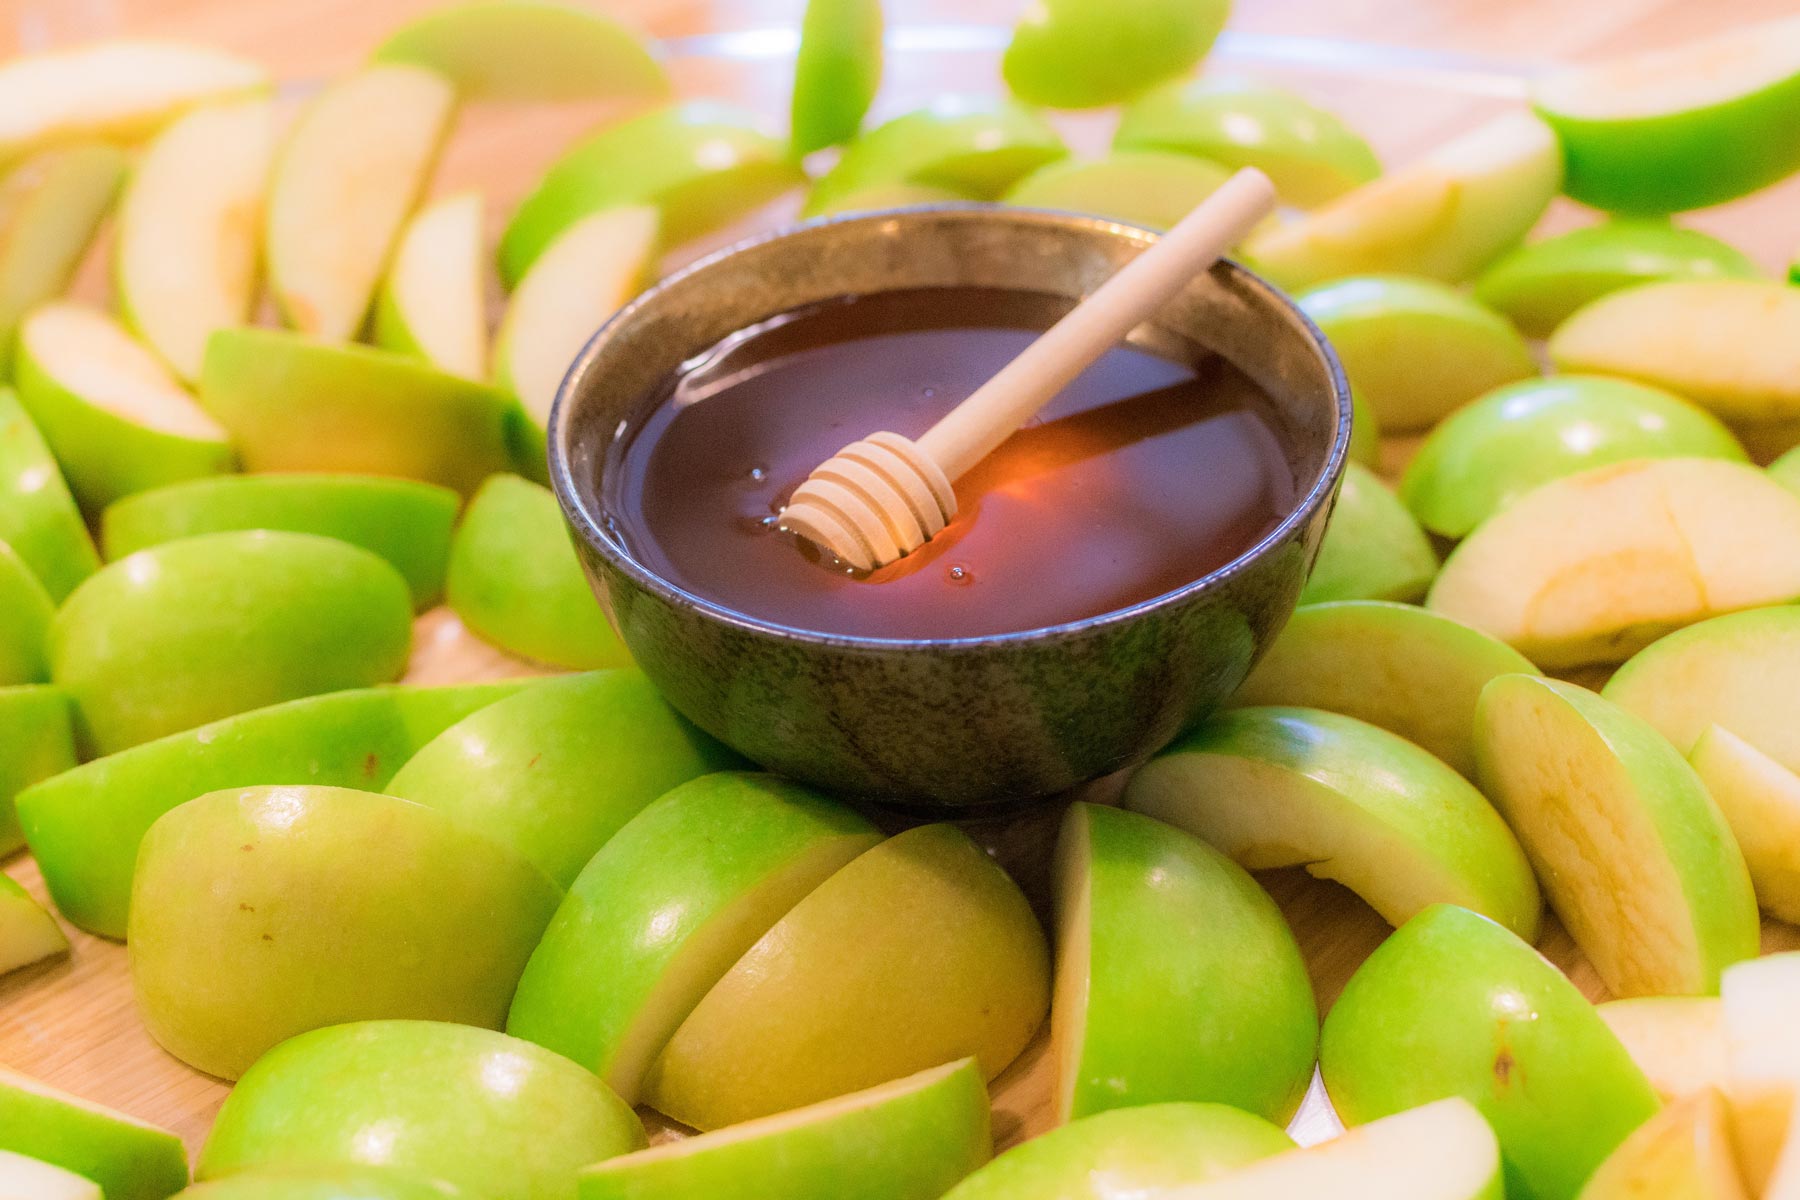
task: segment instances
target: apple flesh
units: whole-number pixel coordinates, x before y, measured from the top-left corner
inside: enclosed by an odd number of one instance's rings
[[[1427,606],[1506,641],[1542,667],[1554,669],[1621,661],[1668,632],[1728,611],[1786,602],[1800,595],[1800,499],[1750,466],[1716,459],[1674,458],[1634,461],[1589,469],[1533,489],[1481,525],[1449,557],[1431,588]]]
[[[0,1149],[59,1166],[99,1184],[108,1200],[162,1200],[186,1187],[189,1177],[186,1149],[174,1133],[59,1090],[0,1066]]]
[[[4,542],[0,540],[0,687],[45,682],[49,676],[45,654],[45,640],[55,606],[49,595],[21,558]]]
[[[374,341],[381,347],[419,359],[447,373],[481,381],[487,375],[486,256],[483,240],[484,202],[480,192],[464,192],[436,201],[415,215],[399,237],[392,265],[376,300],[373,322]]]
[[[77,764],[71,710],[67,695],[56,687],[37,685],[0,687],[0,727],[8,731],[4,741],[0,741],[0,858],[6,858],[26,844],[14,803],[18,794],[37,783],[74,768]]]
[[[1710,457],[1745,463],[1747,455],[1734,436],[1711,414],[1662,389],[1604,376],[1561,375],[1504,385],[1453,412],[1431,432],[1407,467],[1399,495],[1427,530],[1458,539],[1535,487],[1589,468],[1642,458],[1669,457]]]
[[[732,1195],[780,1196],[787,1200],[830,1200],[850,1194],[862,1200],[938,1200],[945,1191],[992,1157],[988,1097],[975,1060],[966,1058],[854,1094],[604,1161],[580,1172],[579,1200],[703,1200]]]
[[[1654,1116],[1630,1136],[1603,1162],[1580,1192],[1580,1200],[1632,1200],[1651,1195],[1689,1200],[1749,1200],[1735,1159],[1724,1101],[1716,1090],[1707,1089],[1676,1102]]]
[[[35,741],[37,757],[24,756],[16,778],[32,785],[19,792],[19,817],[53,900],[66,918],[91,933],[122,940],[137,856],[143,836],[161,815],[199,794],[271,783],[378,789],[424,744],[471,712],[521,689],[521,681],[431,688],[391,687],[333,692],[237,715],[76,766],[66,699],[54,688],[0,691],[0,713],[8,729],[17,728],[6,708],[37,692],[45,733]]]
[[[1027,103],[1056,108],[1094,108],[1124,101],[1153,85],[1188,73],[1202,60],[1226,24],[1230,0],[1137,0],[1124,7],[1101,0],[1042,0],[1022,17],[1003,56],[1002,73],[1012,93]]]
[[[1727,820],[1745,857],[1759,905],[1772,916],[1791,922],[1800,921],[1800,776],[1728,730],[1714,725],[1699,739],[1690,755],[1690,763]]]
[[[10,362],[13,332],[22,315],[64,292],[112,205],[130,164],[123,150],[109,145],[86,144],[44,150],[8,169],[0,179],[0,374],[6,371]]]
[[[1749,874],[1726,820],[1678,750],[1643,720],[1584,688],[1536,676],[1499,676],[1484,688],[1476,713],[1477,774],[1483,789],[1519,836],[1558,916],[1615,996],[1700,995],[1716,992],[1723,968],[1758,953],[1760,926]]]
[[[99,567],[99,558],[84,522],[53,455],[29,415],[11,390],[0,386],[0,541],[4,541],[28,566],[54,602],[58,602]]]
[[[1455,903],[1492,917],[1525,938],[1535,937],[1543,905],[1525,855],[1501,818],[1467,779],[1414,744],[1370,724],[1322,710],[1277,707],[1228,709],[1189,733],[1132,775],[1125,786],[1124,805],[1193,832],[1252,871],[1302,865],[1314,876],[1342,882],[1396,927],[1435,902]]]
[[[1791,1037],[1793,1015],[1800,1000],[1800,953],[1774,954],[1727,969],[1721,987],[1727,1075],[1726,1092],[1730,1099],[1738,1160],[1751,1194],[1775,1200],[1789,1200],[1800,1193],[1800,1160],[1793,1132],[1800,1082],[1800,1056]]]
[[[1665,1103],[1692,1095],[1706,1088],[1724,1086],[1727,1079],[1727,1055],[1721,1000],[1717,997],[1638,997],[1600,1003],[1595,1009],[1622,1043]]]
[[[884,53],[884,21],[879,0],[809,0],[802,19],[790,113],[791,138],[795,152],[803,155],[854,139],[880,86]]]
[[[1371,599],[1409,602],[1423,598],[1438,570],[1437,555],[1428,538],[1398,498],[1369,469],[1348,461],[1331,518],[1301,596],[1302,604],[1354,599]]]
[[[1231,177],[1231,172],[1219,165],[1179,153],[1145,151],[1116,151],[1102,160],[1064,160],[1052,162],[1018,181],[1001,198],[1006,204],[1089,214],[1166,231]]]
[[[647,1104],[696,1129],[712,1129],[849,1093],[972,1053],[990,1080],[1020,1053],[1047,1013],[1049,996],[1049,955],[1042,930],[1017,886],[972,841],[949,825],[917,826],[864,852],[802,899],[736,962],[682,1023],[650,1068],[642,1097]]]
[[[7,876],[0,874],[0,975],[66,952],[69,948],[68,940],[56,922],[21,885]]]
[[[0,1196],[16,1197],[20,1200],[104,1200],[100,1185],[82,1176],[45,1162],[0,1149]]]
[[[482,1200],[572,1200],[579,1168],[644,1146],[645,1134],[633,1112],[589,1072],[546,1050],[493,1031],[428,1021],[385,1020],[348,1023],[294,1037],[261,1059],[227,1098],[196,1165],[201,1180],[227,1179],[274,1169],[330,1165],[400,1168],[440,1181]]]
[[[1333,1104],[1352,1127],[1448,1096],[1464,1097],[1491,1122],[1505,1160],[1506,1195],[1524,1200],[1564,1200],[1574,1196],[1595,1168],[1659,1106],[1651,1086],[1584,996],[1557,968],[1504,928],[1462,908],[1435,905],[1389,936],[1352,976],[1323,1024],[1320,1064]]]

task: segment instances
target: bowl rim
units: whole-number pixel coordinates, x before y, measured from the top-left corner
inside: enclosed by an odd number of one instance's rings
[[[1348,459],[1353,407],[1348,379],[1329,341],[1293,298],[1233,257],[1218,260],[1292,320],[1322,360],[1338,411],[1331,446],[1315,482],[1276,526],[1226,563],[1180,587],[1121,608],[1062,623],[1000,633],[948,638],[890,638],[830,633],[757,618],[676,585],[637,560],[586,505],[573,476],[570,427],[577,389],[616,332],[669,290],[737,253],[833,225],[885,221],[910,215],[945,214],[1079,228],[1151,245],[1161,234],[1147,227],[1087,214],[974,201],[937,203],[823,216],[750,235],[703,256],[664,277],[615,312],[586,342],[559,384],[546,425],[549,479],[564,518],[586,545],[634,583],[666,603],[746,633],[837,650],[888,652],[903,648],[949,653],[969,653],[1039,642],[1059,643],[1083,638],[1217,591],[1289,540],[1334,498]]]

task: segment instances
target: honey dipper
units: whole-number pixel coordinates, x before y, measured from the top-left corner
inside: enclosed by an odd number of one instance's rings
[[[814,543],[857,571],[872,571],[918,549],[953,518],[958,508],[952,483],[1002,443],[1078,375],[1211,265],[1274,208],[1274,187],[1262,172],[1248,167],[1238,172],[1151,246],[1117,272],[915,442],[893,432],[878,432],[852,443],[812,472],[793,494],[780,516],[780,526]]]

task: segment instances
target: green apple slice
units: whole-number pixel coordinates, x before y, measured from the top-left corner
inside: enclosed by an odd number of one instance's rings
[[[1722,1086],[1728,1076],[1722,1005],[1719,997],[1637,997],[1598,1004],[1597,1011],[1666,1103],[1711,1087]]]
[[[1323,709],[1376,725],[1413,742],[1467,777],[1474,774],[1473,716],[1480,691],[1490,679],[1502,674],[1533,672],[1533,665],[1510,647],[1474,629],[1424,608],[1378,601],[1343,601],[1301,606],[1231,701],[1235,705],[1279,705]]]
[[[1045,1017],[1049,999],[1049,955],[1042,930],[1017,886],[971,840],[947,824],[908,830],[864,852],[807,895],[751,947],[695,1007],[650,1067],[642,1100],[695,1129],[713,1129],[846,1094],[971,1053],[990,1080],[1018,1055]]]
[[[351,1023],[295,1037],[258,1062],[227,1099],[197,1162],[198,1177],[212,1179],[277,1168],[338,1164],[400,1168],[443,1181],[469,1196],[505,1200],[573,1200],[575,1172],[586,1165],[643,1147],[645,1134],[634,1114],[593,1075],[561,1057],[494,1031],[433,1022],[401,1020]]]
[[[376,301],[373,323],[374,340],[382,347],[420,359],[447,373],[479,380],[487,375],[486,259],[483,240],[484,200],[479,192],[464,192],[436,201],[415,214],[400,236],[391,268]]]
[[[1753,280],[1703,280],[1648,284],[1611,294],[1581,309],[1555,331],[1548,348],[1559,370],[1613,375],[1637,380],[1681,394],[1734,424],[1790,422],[1800,417],[1800,290],[1781,282]]]
[[[854,1094],[604,1161],[581,1172],[578,1188],[581,1200],[705,1200],[734,1193],[779,1196],[787,1200],[830,1200],[850,1194],[862,1200],[936,1200],[945,1190],[988,1161],[992,1153],[987,1095],[977,1063],[967,1058]]]
[[[465,98],[510,101],[639,100],[661,97],[669,91],[669,80],[659,60],[632,29],[604,13],[556,0],[468,0],[423,14],[394,32],[373,52],[374,61],[412,64],[431,69],[452,80]]]
[[[1361,395],[1352,389],[1353,418],[1352,433],[1348,452],[1351,460],[1374,471],[1380,468],[1382,432],[1378,418]]]
[[[1678,227],[1663,220],[1621,218],[1519,247],[1494,264],[1475,282],[1475,297],[1508,317],[1530,336],[1545,337],[1578,309],[1604,295],[1637,285],[1668,280],[1758,278],[1761,274],[1754,262],[1735,247],[1699,231]]]
[[[10,362],[12,333],[23,314],[64,292],[115,198],[129,165],[124,151],[112,146],[92,144],[55,148],[41,152],[16,165],[0,177],[0,372]]]
[[[1285,202],[1305,208],[1316,207],[1380,176],[1380,162],[1366,141],[1334,115],[1289,90],[1239,79],[1202,77],[1163,85],[1136,99],[1124,111],[1114,141],[1115,149],[1154,149],[1194,155],[1231,168],[1251,166],[1264,170]]]
[[[0,1196],[17,1197],[23,1200],[104,1200],[100,1185],[86,1177],[42,1161],[7,1151],[0,1151]]]
[[[1559,190],[1562,171],[1561,150],[1550,128],[1530,114],[1513,112],[1441,146],[1421,161],[1347,192],[1294,223],[1253,236],[1242,249],[1248,263],[1282,287],[1298,288],[1344,276],[1399,271],[1456,283],[1470,278],[1523,238]]]
[[[142,137],[185,109],[214,100],[269,90],[271,80],[262,65],[212,48],[149,39],[101,42],[71,49],[16,58],[0,68],[0,162],[10,161],[40,146],[91,137],[118,140]]]
[[[1641,719],[1584,688],[1535,676],[1498,677],[1483,690],[1476,717],[1478,775],[1484,790],[1519,836],[1559,917],[1614,995],[1698,995],[1716,992],[1721,969],[1758,952],[1760,927],[1747,868],[1725,819],[1679,751]]]
[[[1711,206],[1757,190],[1800,169],[1800,149],[1790,135],[1800,117],[1800,19],[1739,26],[1711,38],[1689,40],[1679,46],[1553,74],[1535,85],[1533,103],[1563,144],[1567,167],[1566,191],[1575,199],[1602,210],[1657,214]]]
[[[1131,776],[1123,793],[1125,806],[1194,832],[1250,870],[1303,865],[1311,875],[1344,883],[1396,927],[1430,904],[1449,901],[1488,915],[1526,938],[1535,937],[1542,908],[1535,880],[1517,841],[1480,792],[1453,770],[1415,745],[1377,727],[1342,715],[1304,708],[1245,708],[1225,711],[1182,738]]]
[[[1672,458],[1601,466],[1553,481],[1527,493],[1476,529],[1449,557],[1431,589],[1428,606],[1502,639],[1546,669],[1619,662],[1667,632],[1720,613],[1788,601],[1800,595],[1800,499],[1750,466],[1716,459]]]
[[[273,103],[258,98],[228,106],[197,109],[169,126],[145,150],[121,203],[115,254],[115,281],[119,306],[128,322],[185,382],[198,379],[208,336],[215,330],[245,324],[254,300],[260,246],[258,233],[275,141]]]
[[[0,875],[0,975],[66,952],[69,948],[68,940],[56,922],[23,887],[6,875]]]
[[[1670,1105],[1634,1132],[1604,1161],[1580,1192],[1580,1200],[1636,1200],[1647,1195],[1681,1197],[1685,1200],[1749,1200],[1735,1158],[1725,1105],[1717,1090],[1708,1089]]]
[[[1336,503],[1300,600],[1303,604],[1352,599],[1373,599],[1409,602],[1423,598],[1438,569],[1437,555],[1425,533],[1397,497],[1371,471],[1351,461],[1345,467]]]
[[[234,454],[226,432],[174,379],[160,361],[103,312],[76,304],[57,302],[36,309],[20,324],[15,368],[20,399],[63,468],[75,497],[84,505],[97,509],[126,494],[177,481],[233,470]]]
[[[99,1183],[107,1200],[161,1200],[185,1187],[189,1179],[187,1157],[182,1142],[174,1133],[61,1091],[0,1066],[0,1149],[50,1163]]]
[[[862,189],[846,193],[817,210],[817,217],[915,206],[970,202],[971,197],[963,192],[935,185],[900,182],[874,184]]]
[[[1007,204],[1090,214],[1161,230],[1169,229],[1228,179],[1232,172],[1216,164],[1181,154],[1147,151],[1116,151],[1104,159],[1086,161],[1062,160],[1048,164],[1018,181],[1000,198]]]
[[[1743,463],[1748,458],[1739,442],[1715,417],[1673,394],[1640,384],[1601,376],[1559,375],[1502,386],[1450,414],[1428,437],[1408,466],[1399,488],[1401,497],[1425,527],[1448,538],[1462,538],[1492,515],[1538,485],[1590,468],[1640,458],[1671,457],[1714,457]]]
[[[791,138],[795,151],[802,156],[855,138],[882,81],[885,26],[879,0],[809,0],[802,21],[790,110]]]
[[[581,349],[597,330],[647,283],[654,270],[660,221],[656,208],[637,206],[604,210],[575,222],[556,238],[533,263],[512,294],[498,334],[495,365],[497,382],[519,397],[538,434],[533,443],[540,444],[556,394]]]
[[[1002,73],[1012,93],[1027,103],[1066,109],[1101,107],[1129,99],[1150,86],[1190,72],[1202,60],[1225,25],[1230,9],[1229,0],[1131,0],[1123,4],[1094,0],[1046,0],[1029,8],[1016,27],[1002,61]]]
[[[845,198],[879,185],[922,184],[950,189],[977,199],[995,199],[1021,178],[1069,153],[1054,129],[1037,112],[1013,101],[946,95],[929,106],[895,118],[867,132],[847,147],[838,162],[813,186],[803,211],[810,216],[835,209]]]
[[[630,657],[599,605],[574,552],[562,514],[549,490],[513,475],[491,477],[471,502],[452,540],[446,588],[448,604],[466,626],[480,637],[512,653],[556,666],[584,669],[630,665]]]
[[[406,579],[416,610],[428,607],[443,591],[451,533],[461,499],[454,492],[431,484],[375,476],[278,474],[253,476],[231,475],[186,482],[135,494],[113,503],[102,513],[102,544],[109,561],[181,538],[239,530],[263,529],[316,534],[348,542],[381,556]]]
[[[755,115],[714,101],[690,101],[657,109],[603,129],[575,145],[554,163],[515,213],[501,240],[499,257],[502,278],[515,287],[537,259],[570,225],[602,209],[647,204],[660,210],[664,243],[676,245],[730,224],[803,182],[805,177],[785,143],[764,133]]]
[[[1451,905],[1424,910],[1388,938],[1352,976],[1323,1024],[1320,1065],[1334,1107],[1353,1126],[1449,1096],[1463,1097],[1491,1122],[1505,1161],[1506,1195],[1517,1197],[1573,1197],[1597,1165],[1658,1107],[1657,1096],[1625,1050],[1574,984],[1526,943],[1493,922]]]
[[[202,793],[269,783],[325,785],[377,790],[421,747],[464,716],[527,685],[523,681],[430,688],[388,687],[334,692],[244,713],[76,766],[66,698],[52,687],[0,691],[0,725],[24,729],[7,703],[22,704],[28,691],[43,712],[42,765],[16,768],[18,780],[32,785],[20,792],[18,809],[36,860],[59,911],[78,926],[100,936],[123,939],[137,854],[144,834],[165,812]]]
[[[6,730],[6,738],[0,742],[0,859],[10,855],[26,843],[15,809],[15,797],[31,786],[76,766],[76,758],[71,709],[67,695],[60,689],[42,684],[0,688],[0,727]]]
[[[1800,776],[1730,731],[1715,725],[1699,738],[1689,757],[1691,765],[1726,818],[1743,853],[1760,907],[1776,917],[1791,922],[1800,921]]]
[[[1537,375],[1537,366],[1523,339],[1505,319],[1454,289],[1430,279],[1377,275],[1349,278],[1315,287],[1301,294],[1296,301],[1332,343],[1352,383],[1388,432],[1406,432],[1428,427],[1467,402],[1499,386]]]
[[[1239,1167],[1293,1149],[1294,1143],[1280,1128],[1261,1118],[1224,1104],[1165,1103],[1110,1110],[1069,1122],[1010,1149],[954,1187],[943,1200],[1034,1200],[1046,1196],[1064,1200],[1111,1200],[1122,1195],[1166,1195],[1178,1187],[1223,1176]]]
[[[49,676],[44,641],[56,605],[31,570],[4,541],[0,541],[0,687],[45,682]]]
[[[621,829],[581,871],[529,962],[512,1003],[507,1031],[557,1051],[595,1070],[620,1096],[637,1103],[649,1065],[704,997],[776,923],[830,876],[881,839],[861,817],[807,790],[769,775],[728,773],[703,776],[668,792]]]
[[[313,535],[258,530],[189,537],[131,555],[105,568],[77,589],[58,611],[50,629],[49,653],[54,681],[68,692],[76,707],[78,740],[95,754],[107,754],[218,718],[299,697],[393,680],[404,670],[410,648],[412,609],[405,583],[387,563],[361,548]]]
[[[1766,469],[1771,477],[1793,492],[1800,493],[1800,446],[1795,446],[1770,463]]]
[[[273,1046],[302,1032],[348,1021],[393,1018],[437,1019],[498,1029],[520,972],[561,896],[558,888],[511,849],[431,809],[401,799],[335,787],[274,786],[213,792],[180,805],[156,821],[142,839],[127,925],[134,993],[147,1030],[172,1055],[206,1073],[233,1080]]]
[[[1136,814],[1078,802],[1068,810],[1058,842],[1056,987],[1051,1040],[1057,1062],[1056,1111],[1062,1121],[1112,1109],[1173,1101],[1209,1101],[1229,1104],[1270,1120],[1290,1119],[1310,1081],[1317,1043],[1318,1014],[1303,958],[1277,906],[1251,877],[1226,857],[1182,831]]]
[[[367,347],[329,344],[295,334],[263,329],[240,329],[217,332],[209,342],[200,387],[201,403],[231,434],[248,472],[316,471],[395,476],[436,483],[468,495],[489,475],[509,469],[521,414],[515,401],[496,388],[441,372],[406,357]]]
[[[455,104],[455,88],[439,73],[407,64],[372,65],[331,84],[310,102],[287,135],[277,157],[270,186],[264,233],[270,289],[289,324],[301,332],[334,342],[350,339],[361,329],[404,222],[424,189],[449,128]]]
[[[609,671],[549,681],[479,710],[446,730],[408,761],[382,790],[439,810],[515,849],[562,888],[568,888],[594,853],[651,801],[700,774],[737,764],[736,756],[678,716],[644,677],[636,671]]]
[[[254,1170],[195,1185],[181,1193],[178,1200],[463,1200],[464,1193],[448,1184],[421,1174],[385,1167],[331,1165]]]
[[[5,541],[32,571],[54,602],[60,602],[75,586],[99,568],[99,558],[84,522],[55,460],[34,423],[11,390],[0,386],[0,541]]]
[[[1800,1194],[1800,1164],[1790,1150],[1800,1084],[1800,1056],[1791,1037],[1793,1015],[1800,1000],[1800,955],[1789,951],[1738,964],[1725,971],[1721,989],[1727,1080],[1738,1160],[1752,1195],[1784,1200]]]

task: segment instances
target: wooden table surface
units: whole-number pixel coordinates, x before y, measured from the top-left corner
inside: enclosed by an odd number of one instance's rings
[[[1241,0],[1220,58],[1237,68],[1285,81],[1336,108],[1367,134],[1388,163],[1401,163],[1506,102],[1507,70],[1685,41],[1730,24],[1800,14],[1798,0]],[[197,1150],[227,1088],[165,1056],[148,1038],[134,1014],[124,947],[72,931],[72,956],[0,978],[0,1062],[177,1130]],[[387,30],[435,0],[0,0],[0,55],[122,32],[194,39],[225,46],[266,60],[283,80],[307,82],[351,66]],[[490,193],[497,222],[552,155],[600,114],[577,108],[471,112],[440,171],[439,190],[478,184]],[[1288,870],[1263,877],[1291,921],[1311,966],[1322,1010],[1387,930],[1382,920],[1348,892]],[[610,7],[661,38],[687,39],[710,32],[793,26],[800,0],[612,0]],[[1729,237],[1774,272],[1800,250],[1800,182],[1695,217],[1692,223]],[[446,610],[421,617],[409,680],[423,682],[502,677],[534,669],[475,642]],[[1377,73],[1282,63],[1293,41],[1269,42],[1268,36],[1346,40],[1436,52],[1478,73],[1449,91],[1399,59]],[[788,66],[779,56],[737,66],[680,54],[671,63],[682,92],[739,97],[780,119]],[[938,88],[992,91],[997,85],[993,55],[913,57],[894,72],[897,96],[883,96],[883,111],[916,102]],[[1009,1142],[1047,1126],[1049,1062],[1041,1040],[997,1085],[997,1134]],[[1025,0],[889,0],[892,24],[1005,24],[1016,18]],[[1041,819],[983,831],[1031,890],[1039,889],[1052,823]],[[1552,923],[1540,947],[1596,999],[1604,990],[1563,932]],[[6,871],[43,897],[35,865],[25,855],[6,863]],[[1769,924],[1764,939],[1771,948],[1800,946],[1800,930]],[[1592,218],[1561,202],[1545,226],[1560,229]],[[1072,140],[1095,145],[1105,130],[1086,118],[1072,124]],[[1392,446],[1389,466],[1405,452]]]

